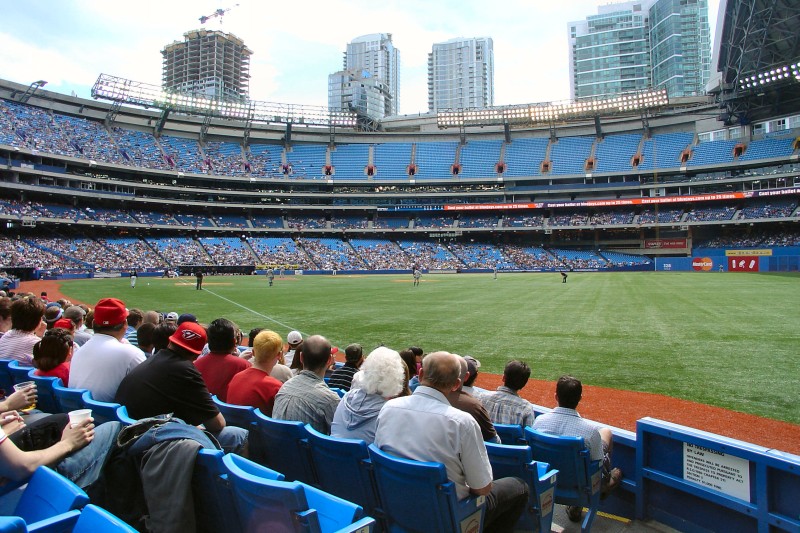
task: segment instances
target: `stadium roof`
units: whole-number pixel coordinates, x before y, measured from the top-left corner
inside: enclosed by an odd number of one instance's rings
[[[720,75],[720,107],[725,108],[728,122],[745,124],[771,117],[800,112],[800,77],[796,74],[800,66],[800,11],[797,0],[723,0],[720,5],[719,26],[715,53],[717,57],[716,68]],[[764,78],[770,73],[769,79]]]

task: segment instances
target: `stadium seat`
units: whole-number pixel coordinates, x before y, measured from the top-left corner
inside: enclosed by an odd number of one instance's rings
[[[31,380],[30,373],[35,368],[31,367],[25,366],[19,363],[19,361],[13,360],[8,365],[8,370],[12,378],[13,384],[16,384]],[[12,391],[13,393],[13,386]]]
[[[0,519],[0,533],[27,533],[27,528],[25,522],[22,518],[13,516],[2,516]]]
[[[59,515],[84,507],[89,501],[88,495],[76,485],[66,478],[47,467],[41,466],[34,473],[25,486],[12,514],[23,519],[28,531],[70,531],[68,527],[53,529],[45,528],[44,522],[53,519]],[[3,497],[13,497],[10,494]]]
[[[341,399],[345,394],[347,392],[342,389],[337,387],[331,387],[330,390],[334,391]]]
[[[228,481],[227,472],[223,462],[224,453],[220,450],[200,449],[195,462],[193,483],[195,496],[197,524],[200,531],[216,532],[221,531],[242,531],[231,485]],[[248,460],[245,465],[239,456],[232,456],[235,463],[251,474],[279,481],[283,480],[285,476]]]
[[[458,501],[455,484],[448,479],[445,466],[440,463],[414,461],[393,456],[382,451],[372,443],[369,450],[374,469],[377,488],[381,503],[386,512],[386,522],[390,531],[434,531],[441,532],[482,531],[486,501],[484,496],[471,497]]]
[[[529,487],[529,500],[524,512],[517,524],[517,528],[526,531],[550,532],[552,523],[554,506],[554,495],[557,478],[557,470],[551,470],[547,463],[533,461],[530,446],[496,444],[487,442],[486,447],[492,467],[494,479],[509,477],[517,477],[524,480]]]
[[[517,424],[494,424],[495,430],[503,445],[525,445],[527,444],[525,440],[522,426]]]
[[[90,391],[86,391],[83,396],[84,404],[84,408],[92,409],[92,417],[96,426],[109,421],[119,421],[117,411],[121,404],[110,402],[104,402],[92,399]]]
[[[138,531],[111,513],[93,504],[88,504],[81,512],[74,527],[71,531],[74,533],[134,533]]]
[[[246,467],[249,460],[229,454],[222,458],[234,496],[234,500],[241,524],[245,532],[266,531],[339,532],[357,531],[362,532],[372,531],[375,521],[370,517],[363,518],[363,509],[359,506],[328,494],[303,483],[272,480],[252,473],[257,465]]]
[[[327,492],[363,507],[368,515],[374,518],[383,525],[383,511],[380,506],[368,448],[365,441],[358,439],[336,438],[318,432],[309,425],[306,425],[312,461],[318,487]]]
[[[13,391],[13,386],[14,384],[13,379],[8,369],[8,365],[12,362],[12,360],[4,359],[0,359],[0,387],[5,395],[10,395]]]
[[[33,371],[29,373],[31,379],[36,382],[37,388],[37,403],[36,408],[44,412],[53,414],[62,412],[60,403],[58,399],[55,395],[54,389],[55,385],[61,383],[60,378],[54,377],[35,376]]]
[[[227,425],[239,427],[250,430],[256,423],[255,408],[248,406],[244,406],[236,405],[224,402],[213,394],[212,399],[224,417]]]
[[[258,408],[255,412],[256,423],[250,434],[250,457],[260,464],[281,473],[290,481],[299,481],[312,485],[316,484],[316,477],[314,472],[309,448],[308,435],[305,424],[299,421],[286,421],[274,419],[265,415]]]
[[[581,529],[584,533],[590,530],[599,506],[601,481],[600,461],[591,461],[589,451],[586,447],[583,438],[551,435],[526,427],[525,434],[535,460],[548,463],[558,471],[555,498],[555,502],[563,505],[588,507],[588,512],[584,518]]]
[[[137,420],[130,417],[127,411],[126,406],[121,405],[117,408],[116,415],[116,419],[126,426],[131,425],[137,422]]]
[[[70,411],[84,408],[84,394],[90,392],[86,389],[77,389],[67,387],[60,383],[54,383],[53,388],[53,392],[59,403],[59,413],[67,413]]]

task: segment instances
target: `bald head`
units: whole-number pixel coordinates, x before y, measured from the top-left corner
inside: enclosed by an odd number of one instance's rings
[[[434,388],[446,394],[450,392],[459,385],[460,381],[461,369],[460,357],[448,352],[434,352],[427,355],[423,360],[422,384]]]
[[[305,339],[301,356],[304,368],[313,372],[317,372],[324,369],[328,366],[331,356],[331,344],[326,338],[320,335],[313,335]]]

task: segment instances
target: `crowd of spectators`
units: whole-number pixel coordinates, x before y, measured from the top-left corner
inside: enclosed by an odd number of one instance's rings
[[[201,243],[216,265],[227,265],[231,266],[240,265],[250,265],[254,264],[256,259],[247,245],[237,238],[200,238]]]
[[[755,230],[745,235],[732,235],[715,237],[699,244],[699,247],[707,248],[734,247],[741,248],[771,246],[796,246],[800,245],[800,231],[789,231],[785,230],[775,231],[765,231]]]
[[[605,269],[642,263],[633,257],[623,259],[606,257],[593,251],[455,241],[447,242],[412,240],[315,238],[251,237],[244,239],[237,237],[162,238],[74,237],[56,235],[13,239],[0,236],[0,265],[8,267],[31,267],[44,272],[127,272],[133,270],[160,270],[188,265],[231,266],[270,265],[286,265],[290,268],[336,270],[481,269],[520,270]],[[800,231],[762,231],[752,230],[745,235],[716,237],[700,244],[700,247],[800,246]]]

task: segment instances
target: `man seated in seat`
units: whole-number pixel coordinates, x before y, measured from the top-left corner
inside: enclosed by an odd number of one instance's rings
[[[526,363],[513,359],[506,364],[502,380],[504,385],[499,386],[495,392],[487,393],[481,396],[480,400],[488,412],[491,419],[495,424],[517,424],[524,427],[533,425],[535,416],[532,404],[519,396],[519,392],[529,381],[531,370]]]
[[[447,397],[452,406],[471,415],[477,422],[481,430],[482,436],[484,441],[496,443],[501,443],[488,413],[479,400],[463,390],[463,386],[461,386]],[[459,356],[459,360],[461,371],[459,378],[462,385],[469,377],[469,365],[464,357]]]
[[[252,366],[236,374],[231,380],[229,386],[228,402],[235,405],[251,406],[259,409],[268,416],[272,416],[275,398],[283,383],[271,375],[283,351],[283,340],[276,332],[264,329],[258,332],[254,337],[251,343],[253,356],[252,361]]]
[[[126,375],[145,360],[145,354],[138,348],[123,341],[128,326],[127,321],[128,311],[123,301],[113,298],[100,299],[95,307],[94,314],[94,336],[74,352],[70,367],[69,388],[88,389],[96,401],[112,402],[120,383]]]
[[[169,339],[168,347],[160,350],[136,368],[122,380],[117,391],[115,401],[127,407],[129,416],[136,419],[171,413],[189,424],[197,426],[202,425],[215,436],[225,451],[246,455],[248,431],[238,427],[226,426],[226,422],[213,400],[200,373],[193,363],[202,351],[207,341],[206,330],[195,322],[184,322]]]
[[[218,318],[210,323],[207,329],[208,345],[209,353],[203,357],[196,360],[195,364],[202,376],[210,393],[217,396],[222,402],[227,402],[229,383],[235,375],[251,366],[250,362],[238,356],[236,336],[237,328],[235,324],[226,318]]]
[[[458,499],[464,499],[471,495],[485,495],[487,500],[484,532],[510,532],[525,508],[528,497],[528,488],[523,480],[511,477],[494,480],[491,466],[478,424],[470,415],[451,406],[446,397],[460,387],[461,358],[448,352],[432,352],[423,359],[420,384],[412,395],[389,400],[380,412],[374,443],[385,452],[412,460],[444,463],[449,479],[455,483]]]
[[[324,381],[325,371],[332,363],[331,344],[324,336],[312,335],[304,341],[300,358],[304,368],[297,375],[283,384],[276,396],[273,411],[273,417],[279,420],[299,421],[310,424],[315,430],[329,435],[334,414],[340,400],[337,394],[331,390]]]
[[[329,384],[329,388],[339,388],[346,392],[351,389],[353,377],[359,370],[364,361],[363,354],[363,350],[360,344],[355,343],[348,345],[345,349],[346,360],[344,365],[334,371],[330,377]]]
[[[541,432],[562,436],[575,436],[583,438],[586,446],[589,450],[592,462],[598,460],[602,461],[602,469],[601,494],[603,498],[618,486],[622,478],[622,471],[618,468],[611,469],[611,456],[613,440],[612,430],[595,422],[583,419],[576,410],[582,396],[582,385],[581,381],[571,376],[561,376],[556,385],[555,399],[558,405],[552,412],[543,414],[536,418],[532,427]],[[574,505],[567,510],[570,521],[580,521],[582,508]]]

